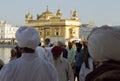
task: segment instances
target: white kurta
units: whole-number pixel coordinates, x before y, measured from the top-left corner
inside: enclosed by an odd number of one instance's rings
[[[44,48],[40,46],[38,46],[35,51],[42,59],[48,60],[46,53]]]
[[[54,59],[52,62],[55,66],[57,70],[59,78],[59,81],[74,81],[74,77],[73,72],[71,66],[67,60],[68,59],[63,58],[59,58],[59,59],[55,61]]]
[[[79,75],[79,80],[81,81],[85,81],[85,79],[86,75],[92,71],[93,71],[93,60],[90,56],[90,58],[88,58],[89,63],[88,61],[89,65],[90,68],[89,69],[85,67],[85,64],[84,61],[81,67],[81,69]]]
[[[53,47],[45,47],[45,51],[48,61],[52,60],[53,59],[52,52],[51,51]]]
[[[58,81],[58,76],[57,72],[55,68],[52,64],[47,61],[43,60],[36,54],[23,53],[21,57],[17,59],[10,62],[4,66],[0,72],[0,81]]]

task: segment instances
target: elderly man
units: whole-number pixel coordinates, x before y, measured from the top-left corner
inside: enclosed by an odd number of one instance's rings
[[[62,50],[63,49],[59,46],[54,46],[52,49],[53,59],[52,63],[53,63],[57,70],[59,78],[59,81],[74,81],[73,72],[71,66],[67,60],[68,59],[66,59],[61,56]]]
[[[35,48],[38,46],[39,42],[39,35],[37,31],[32,27],[29,27],[23,26],[21,27],[20,27],[17,31],[15,35],[16,37],[17,42],[18,40],[18,44],[20,48],[19,48],[22,54],[23,55],[19,58],[15,60],[11,61],[3,67],[1,71],[0,72],[0,81],[58,81],[57,71],[56,70],[54,66],[46,61],[41,59],[38,55],[38,54],[35,53]]]
[[[61,47],[63,51],[63,57],[67,59],[68,57],[68,52],[65,45],[62,41],[58,41],[57,44],[57,45]]]
[[[95,68],[95,70],[89,74],[87,76],[85,81],[120,81],[120,27],[110,27],[106,25],[105,26],[101,26],[103,27],[93,29],[93,30],[88,37],[88,49],[90,54],[94,59],[95,60],[100,62],[101,64]]]

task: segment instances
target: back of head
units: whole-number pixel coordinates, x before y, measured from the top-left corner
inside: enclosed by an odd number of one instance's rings
[[[102,61],[107,60],[111,60],[120,61],[120,27],[110,27],[106,25],[98,28],[93,29],[88,37],[88,49],[90,54],[94,59]]]
[[[50,41],[49,37],[48,39],[47,37],[44,42],[46,44],[44,45],[49,45]]]
[[[68,45],[72,45],[74,44],[70,41],[68,41]]]
[[[52,51],[53,56],[55,54],[61,55],[62,51],[63,51],[61,47],[59,46],[54,46],[51,51]]]
[[[80,42],[76,42],[76,47],[82,48],[82,44]]]
[[[18,43],[19,47],[25,47],[34,49],[38,46],[39,42],[39,35],[37,31],[37,30],[32,27],[25,26],[21,26],[17,31],[15,35],[16,39]]]
[[[88,41],[83,41],[83,45],[87,47],[88,45]]]
[[[65,45],[62,41],[58,41],[57,44],[59,46],[64,46]]]
[[[54,44],[55,43],[51,42],[49,44],[50,47],[54,46]]]

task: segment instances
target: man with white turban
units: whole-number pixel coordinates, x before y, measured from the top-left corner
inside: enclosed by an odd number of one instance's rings
[[[113,27],[115,26],[111,27],[106,25],[98,28],[93,29],[93,30],[88,37],[88,49],[90,54],[93,58],[94,59],[97,61],[101,62],[102,64],[96,68],[95,69],[94,71],[87,75],[86,80],[84,81],[120,81],[120,27]]]
[[[58,81],[58,77],[57,72],[54,66],[46,61],[41,59],[38,55],[38,54],[35,53],[35,48],[38,46],[39,42],[39,35],[37,31],[32,27],[23,26],[21,27],[17,30],[17,31],[15,35],[16,37],[16,39],[20,48],[19,48],[22,54],[23,55],[19,58],[15,60],[11,61],[2,68],[0,72],[0,81]]]

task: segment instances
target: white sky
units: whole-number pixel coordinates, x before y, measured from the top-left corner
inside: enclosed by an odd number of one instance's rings
[[[79,14],[79,17],[82,23],[89,23],[90,21],[94,21],[96,25],[112,24],[113,25],[120,25],[120,0],[0,0],[0,20],[5,20],[9,23],[13,25],[24,25],[25,23],[25,16],[29,11],[32,15],[33,13],[33,17],[36,18],[36,15],[39,14],[40,14],[46,10],[46,6],[48,5],[50,11],[54,13],[55,14],[58,9],[62,9],[61,10],[63,14],[63,17],[68,18],[70,17],[70,11],[72,11],[77,10]]]

